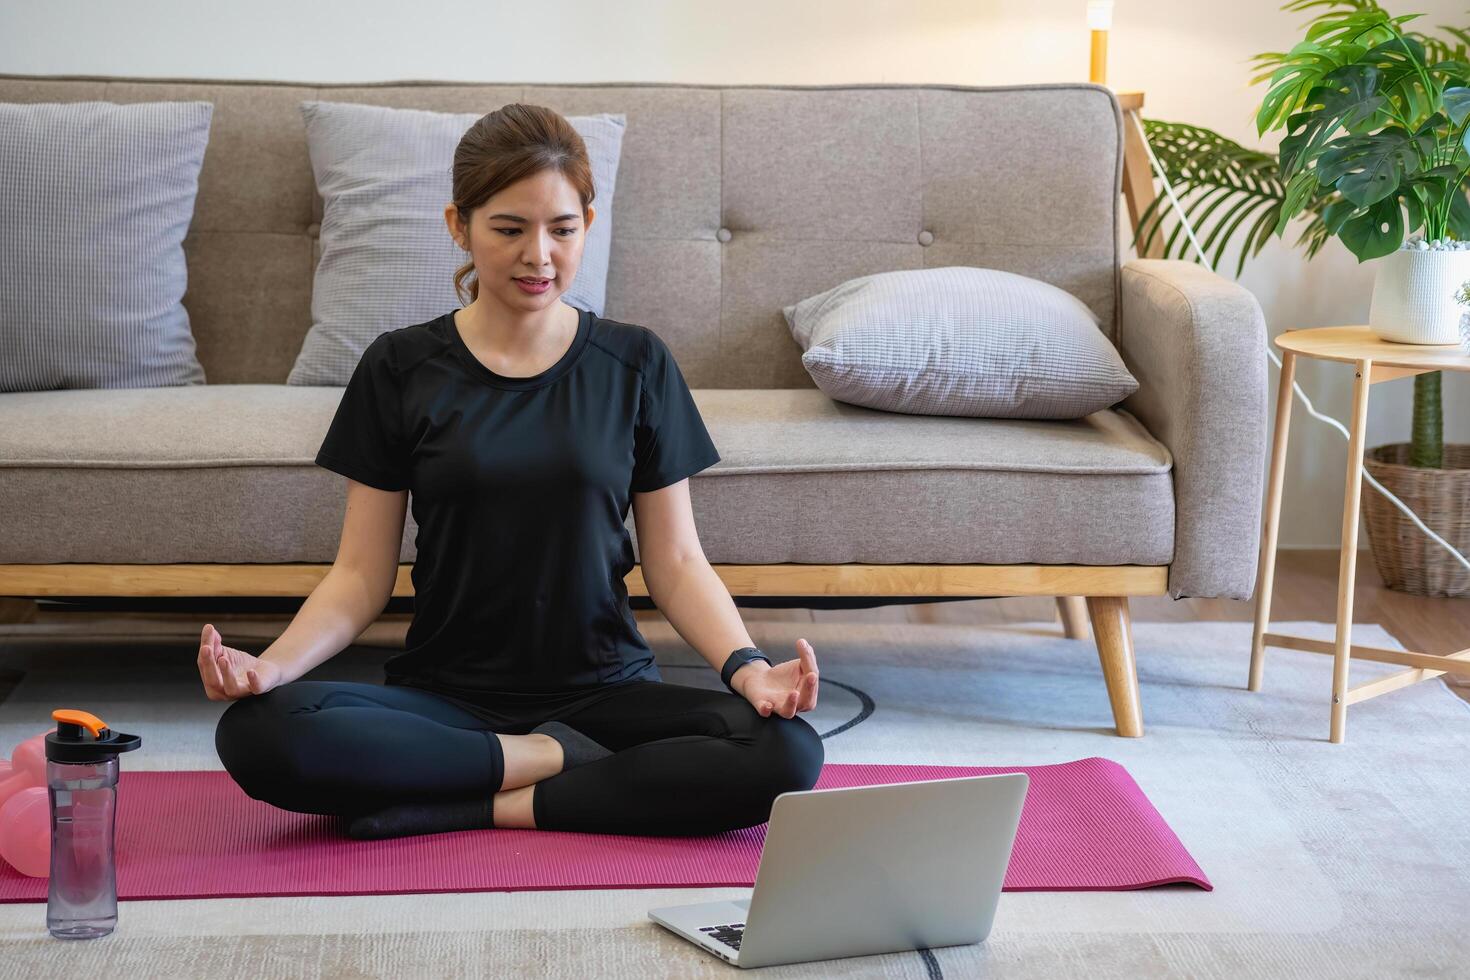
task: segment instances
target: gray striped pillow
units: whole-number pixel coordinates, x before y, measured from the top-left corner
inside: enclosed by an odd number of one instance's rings
[[[819,388],[834,399],[886,411],[916,414],[1038,419],[1074,419],[1111,406],[1137,391],[1138,385],[1088,307],[1066,290],[1025,276],[994,269],[956,266],[886,272],[856,278],[782,309],[793,335],[803,350],[803,364]]]
[[[454,151],[465,132],[484,113],[449,113],[348,103],[302,101],[311,161],[324,210],[312,298],[312,323],[287,384],[345,386],[368,345],[383,332],[432,319],[461,306],[452,277],[466,257],[447,231],[442,210],[452,197],[451,168]],[[613,198],[626,115],[567,117],[587,145],[596,191],[596,219],[588,231],[577,276],[563,297],[566,304],[603,313],[612,229]]]
[[[205,383],[182,298],[188,283],[183,241],[190,227],[214,106],[204,101],[121,104],[87,101],[66,103],[0,104],[0,391],[175,386]]]

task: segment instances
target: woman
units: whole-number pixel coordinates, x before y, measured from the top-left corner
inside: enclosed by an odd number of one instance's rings
[[[491,826],[660,835],[712,834],[764,822],[778,793],[812,788],[825,758],[820,737],[798,713],[816,705],[818,674],[812,645],[800,639],[796,658],[775,665],[755,648],[726,589],[703,555],[693,520],[686,478],[720,460],[671,352],[645,327],[607,320],[559,301],[577,272],[594,209],[590,163],[582,139],[563,117],[544,107],[510,104],[477,120],[456,147],[446,225],[470,259],[454,276],[463,307],[424,323],[385,332],[368,347],[350,380],[315,462],[348,478],[346,515],[336,561],[282,635],[258,657],[226,646],[211,624],[203,628],[198,663],[208,698],[233,701],[219,719],[215,744],[225,768],[249,795],[290,811],[342,815],[353,837],[374,838]],[[384,685],[297,679],[351,643],[381,613],[393,591],[409,489],[418,526],[414,614],[404,652],[387,660]],[[623,579],[635,563],[624,522],[631,502],[638,530],[643,575],[654,602],[733,693],[665,683],[630,611]]]

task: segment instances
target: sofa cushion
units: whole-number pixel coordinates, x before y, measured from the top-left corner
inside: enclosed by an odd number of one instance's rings
[[[1170,454],[1125,411],[1109,409],[1066,422],[899,415],[836,402],[816,389],[697,389],[692,393],[723,460],[691,480],[696,519],[706,556],[713,562],[1015,563],[1166,564],[1172,559],[1174,512]],[[341,397],[341,388],[279,385],[211,385],[187,387],[14,393],[0,399],[0,562],[330,562],[335,557],[345,505],[345,480],[315,465],[314,456]],[[402,561],[413,561],[416,524],[410,512],[402,544]]]
[[[449,235],[442,210],[452,198],[451,162],[462,136],[485,113],[446,113],[332,102],[306,101],[301,104],[311,161],[324,209],[320,230],[321,257],[316,266],[311,302],[313,322],[287,380],[287,384],[345,386],[367,346],[383,332],[430,319],[460,306],[452,276],[468,258]],[[604,313],[617,175],[626,120],[621,114],[567,117],[586,145],[595,186],[595,219],[587,231],[581,264],[563,299],[572,306]]]
[[[891,412],[997,418],[1076,419],[1118,403],[1139,388],[1112,343],[1101,333],[1099,317],[1076,297],[1051,283],[999,269],[957,266],[917,270],[896,270],[854,278],[782,309],[802,353],[802,363],[818,386],[833,399]]]
[[[186,101],[117,105],[99,100],[72,103],[0,104],[0,354],[0,392],[205,384],[183,299],[188,279],[183,241],[190,227],[213,111],[210,102]]]

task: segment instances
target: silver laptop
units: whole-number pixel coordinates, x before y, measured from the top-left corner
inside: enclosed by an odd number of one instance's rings
[[[1029,780],[1023,772],[784,793],[775,798],[751,898],[655,908],[648,912],[654,921],[726,961],[747,968],[981,942],[989,935],[1012,849]]]

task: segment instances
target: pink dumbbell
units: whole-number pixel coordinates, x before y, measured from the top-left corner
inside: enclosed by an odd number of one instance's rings
[[[49,795],[46,785],[45,737],[52,729],[22,741],[16,748],[10,761],[0,760],[0,857],[23,874],[34,877],[48,877],[50,861]]]

